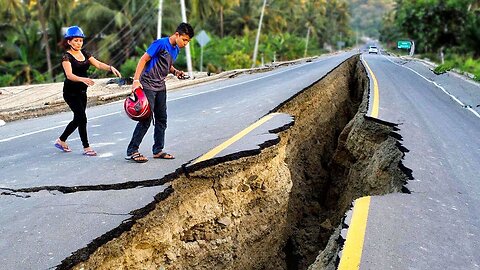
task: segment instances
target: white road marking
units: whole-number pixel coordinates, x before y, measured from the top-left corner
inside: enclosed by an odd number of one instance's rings
[[[112,157],[113,155],[113,153],[109,152],[105,153],[103,153],[96,156],[102,158],[107,157]]]
[[[16,139],[32,135],[47,131],[63,127],[65,127],[65,125],[59,125],[39,130],[22,134],[20,135],[9,137],[4,139],[0,139],[0,143],[3,142],[7,142]],[[91,120],[97,119],[101,118],[117,114],[121,113],[119,112],[113,112],[115,113],[111,113],[94,117],[88,119]]]
[[[191,97],[208,93],[217,91],[222,90],[226,88],[237,86],[241,85],[260,80],[277,75],[281,74],[285,72],[293,70],[311,64],[320,62],[318,61],[316,62],[310,62],[303,64],[305,65],[296,66],[292,68],[286,69],[282,71],[264,76],[254,79],[247,81],[240,82],[235,84],[225,86],[202,92],[187,94],[183,96],[177,98],[167,99],[167,101],[174,101],[179,100],[185,98]]]
[[[97,148],[99,148],[101,147],[114,145],[117,143],[110,142],[107,142],[103,143],[95,143],[90,146]]]
[[[479,118],[480,118],[480,114],[471,108],[469,106],[467,109],[470,111]]]
[[[433,84],[440,89],[446,94],[463,107],[466,108],[476,116],[479,118],[480,118],[480,114],[478,113],[474,110],[469,107],[468,107],[462,102],[449,92],[443,87],[439,84],[427,78],[411,68],[403,65],[398,64],[388,58],[390,57],[382,56],[384,57],[389,61],[394,64],[399,66],[410,70],[415,73],[422,78],[429,82]]]

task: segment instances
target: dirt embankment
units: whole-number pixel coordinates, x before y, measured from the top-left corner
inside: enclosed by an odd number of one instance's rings
[[[393,126],[374,122],[365,118],[368,84],[368,78],[357,56],[345,62],[325,77],[278,108],[282,112],[288,113],[296,117],[294,127],[280,133],[280,143],[262,150],[261,154],[223,163],[185,174],[181,173],[171,182],[173,191],[156,202],[124,232],[114,237],[105,244],[91,243],[95,250],[93,254],[79,253],[65,260],[59,268],[90,269],[308,269],[335,269],[339,247],[338,233],[342,218],[353,200],[366,194],[382,194],[401,190],[408,176],[402,172],[401,159],[403,155],[395,138]]]

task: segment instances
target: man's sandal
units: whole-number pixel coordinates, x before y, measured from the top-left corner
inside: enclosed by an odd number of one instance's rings
[[[174,159],[176,158],[172,155],[165,152],[161,152],[156,154],[155,155],[154,153],[153,158],[158,159]]]
[[[148,161],[148,159],[146,157],[139,153],[135,153],[129,156],[125,157],[126,160],[133,161],[139,163],[144,163]]]

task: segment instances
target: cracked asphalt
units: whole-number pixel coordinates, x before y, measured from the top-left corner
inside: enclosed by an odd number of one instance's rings
[[[10,122],[0,128],[0,145],[2,152],[0,159],[0,203],[3,207],[0,222],[0,233],[3,239],[0,243],[1,269],[46,269],[58,266],[63,260],[79,250],[92,248],[91,243],[100,241],[130,220],[136,211],[154,202],[154,198],[169,189],[168,177],[183,165],[207,152],[265,115],[280,104],[322,77],[353,54],[345,53],[279,67],[265,73],[241,74],[233,78],[182,88],[168,93],[168,126],[166,134],[166,150],[176,156],[176,160],[155,160],[151,158],[152,128],[146,136],[139,150],[151,160],[143,164],[130,163],[124,160],[125,151],[135,124],[122,111],[122,101],[87,108],[89,138],[92,146],[98,153],[98,157],[86,157],[81,154],[81,143],[76,132],[68,141],[74,152],[68,153],[61,152],[53,146],[54,141],[72,117],[70,111],[26,120]],[[249,136],[251,148],[271,139],[271,135]],[[242,141],[232,147],[243,151],[248,143]],[[282,119],[277,125],[285,125]],[[227,155],[231,153],[227,151],[220,155]]]

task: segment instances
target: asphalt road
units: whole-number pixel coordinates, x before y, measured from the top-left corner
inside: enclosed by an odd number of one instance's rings
[[[374,55],[362,54],[363,61],[370,68],[371,94],[369,109],[369,115],[375,118],[397,124],[399,129],[398,133],[403,137],[402,144],[410,151],[405,154],[403,164],[413,172],[414,180],[409,181],[407,187],[412,194],[391,194],[384,196],[372,196],[367,217],[363,248],[356,251],[361,253],[360,269],[480,269],[480,121],[479,108],[475,106],[480,103],[480,86],[452,74],[436,75],[424,65],[415,61],[409,61],[383,55]],[[378,88],[374,89],[374,77]],[[376,112],[374,105],[377,101],[378,107]]]
[[[46,269],[54,267],[73,252],[85,247],[94,239],[117,227],[132,216],[131,212],[152,202],[155,195],[164,191],[167,186],[156,181],[173,172],[182,165],[200,156],[228,139],[266,114],[281,103],[322,77],[353,54],[344,53],[294,65],[279,68],[269,72],[240,76],[235,78],[168,92],[168,126],[166,134],[166,150],[176,156],[176,160],[155,160],[151,159],[152,128],[142,143],[140,151],[150,158],[149,162],[142,164],[132,163],[124,160],[125,152],[135,125],[122,111],[122,103],[118,102],[87,109],[90,144],[99,153],[97,157],[82,156],[82,149],[78,134],[74,133],[68,141],[73,152],[64,154],[53,146],[54,140],[58,137],[72,117],[71,112],[9,123],[0,128],[0,202],[2,213],[0,217],[0,250],[1,258],[0,269]],[[245,145],[253,146],[263,140],[270,140],[271,136],[253,139],[254,143],[238,142],[234,148],[245,149]],[[276,123],[282,125],[289,120],[282,119]],[[36,192],[17,192],[20,188]],[[73,193],[61,193],[67,188]],[[82,191],[73,192],[81,185]]]

